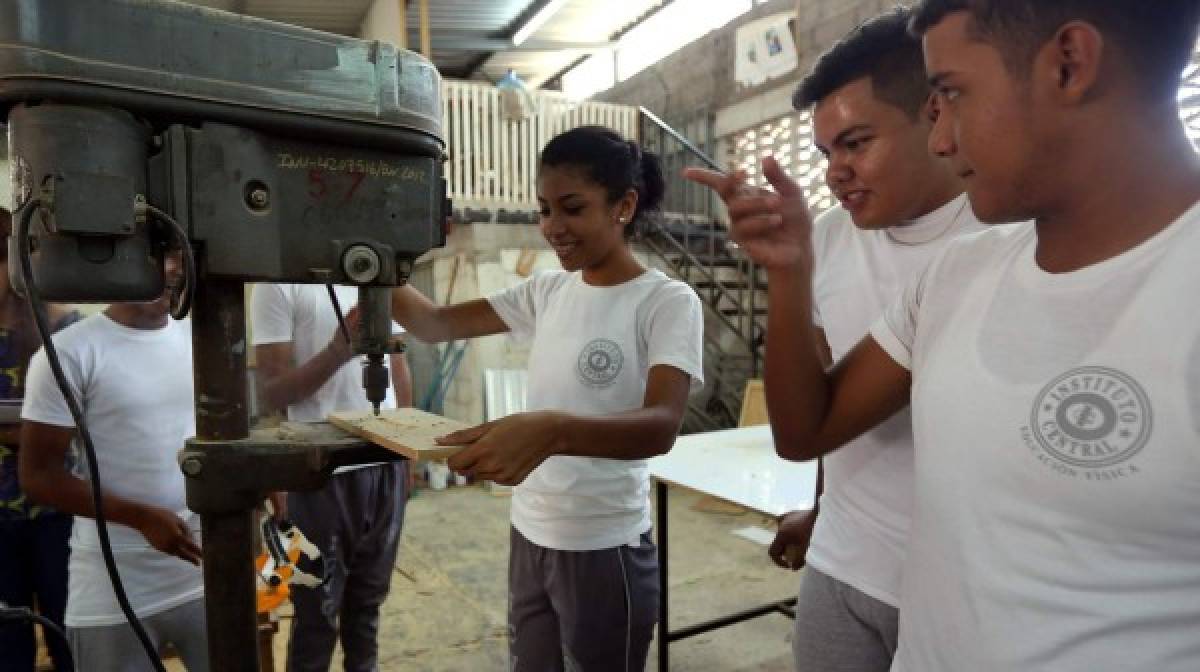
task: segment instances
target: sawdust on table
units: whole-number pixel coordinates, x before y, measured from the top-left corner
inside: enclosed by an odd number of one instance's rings
[[[416,423],[404,421],[383,417],[368,417],[354,418],[351,423],[359,427],[364,427],[370,425],[385,425],[407,430],[431,429],[448,425],[447,421],[441,420],[424,423]]]
[[[288,426],[287,424],[281,424],[277,429],[277,439],[284,441],[293,441],[306,438],[303,432],[299,431],[297,428]]]

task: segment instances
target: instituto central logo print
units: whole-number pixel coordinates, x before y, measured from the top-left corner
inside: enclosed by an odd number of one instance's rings
[[[1044,387],[1037,398],[1030,417],[1031,433],[1044,451],[1064,463],[1080,468],[1106,468],[1126,462],[1143,449],[1151,435],[1153,414],[1149,399],[1142,387],[1131,377],[1119,371],[1103,367],[1082,367],[1063,374]]]
[[[590,387],[600,388],[607,387],[613,383],[620,371],[623,364],[623,354],[618,344],[608,339],[594,339],[585,345],[579,356],[577,364],[577,373],[581,382]]]

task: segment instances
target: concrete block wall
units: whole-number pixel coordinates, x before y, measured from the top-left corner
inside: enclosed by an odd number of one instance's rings
[[[734,76],[737,27],[749,21],[794,9],[794,0],[770,0],[720,29],[711,32],[611,89],[595,97],[600,101],[645,106],[670,123],[691,117],[696,110],[715,109],[729,103],[735,96],[746,95],[749,90],[735,83]]]
[[[669,123],[678,124],[693,118],[698,111],[706,110],[712,112],[771,94],[778,89],[792,90],[821,53],[861,22],[897,4],[896,0],[769,0],[728,25],[708,34],[610,90],[598,95],[597,99],[607,102],[646,106]],[[791,74],[773,79],[757,87],[742,86],[734,80],[736,29],[748,22],[785,11],[795,12],[795,35],[799,57],[799,67]],[[768,119],[754,119],[747,127]]]
[[[855,27],[870,18],[898,4],[895,0],[798,0],[796,4],[797,19],[796,28],[797,45],[802,56],[800,69],[804,71],[809,67],[818,55]]]

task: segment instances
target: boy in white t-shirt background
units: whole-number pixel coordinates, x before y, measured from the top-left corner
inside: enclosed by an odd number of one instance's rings
[[[119,303],[56,334],[54,340],[67,381],[81,406],[95,445],[112,550],[131,605],[155,646],[174,645],[189,672],[207,672],[208,656],[202,581],[199,516],[186,509],[184,478],[175,459],[187,439],[195,435],[190,322],[169,319],[169,293],[155,303]],[[86,469],[80,464],[80,473],[67,472],[65,459],[75,442],[75,424],[42,350],[31,360],[22,415],[20,477],[29,498],[75,515],[70,544],[66,622],[71,651],[79,668],[121,672],[146,669],[145,652],[118,606],[101,554]],[[168,260],[168,276],[177,276],[177,264]]]
[[[796,110],[812,109],[815,146],[829,161],[825,179],[841,205],[819,217],[814,226],[813,318],[822,355],[836,362],[846,355],[910,279],[956,236],[984,228],[973,216],[952,165],[927,150],[933,110],[920,42],[907,31],[912,10],[897,8],[861,24],[821,57],[794,94]],[[790,569],[807,566],[799,594],[792,645],[797,668],[817,672],[884,672],[890,667],[897,643],[900,578],[910,525],[912,490],[912,432],[910,415],[902,413],[821,460],[821,500],[813,511],[785,515],[769,553],[783,567],[786,547],[794,546],[807,557]],[[767,393],[776,398],[789,395],[790,373],[778,360],[767,360]],[[793,447],[789,424],[777,417],[772,427],[781,456],[791,457]],[[777,327],[779,310],[793,310],[798,297],[771,293],[769,325]],[[768,341],[779,337],[768,330]]]
[[[767,402],[801,428],[803,454],[827,454],[911,404],[915,447],[913,523],[902,583],[900,641],[893,669],[908,672],[975,670],[1146,670],[1186,672],[1200,668],[1200,395],[1200,312],[1191,307],[1200,276],[1200,161],[1179,116],[1178,90],[1200,28],[1200,4],[1192,0],[1121,1],[924,0],[914,18],[940,111],[929,144],[963,176],[975,212],[984,222],[1035,221],[1035,226],[998,227],[954,240],[871,329],[871,333],[828,373],[815,355],[815,331],[802,319],[811,305],[811,227],[802,190],[768,161],[772,195],[746,189],[738,176],[709,180],[735,211],[734,238],[778,279],[794,277],[802,309],[789,324],[798,403]]]
[[[408,461],[340,467],[320,490],[287,493],[287,515],[322,552],[327,580],[321,587],[296,589],[291,594],[296,613],[288,644],[287,667],[289,672],[328,671],[336,642],[341,641],[346,672],[369,672],[378,669],[379,609],[388,595],[399,546],[408,492]],[[334,305],[324,285],[261,283],[253,288],[250,308],[260,395],[266,408],[286,412],[289,421],[322,422],[333,411],[370,409],[362,383],[363,356],[355,356],[341,331]],[[404,354],[394,354],[387,358],[391,381],[382,408],[412,405],[411,377]],[[334,286],[340,308],[348,311],[344,318],[351,334],[358,328],[357,287]]]

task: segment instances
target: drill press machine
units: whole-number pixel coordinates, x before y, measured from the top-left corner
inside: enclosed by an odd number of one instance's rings
[[[206,601],[212,669],[226,672],[258,670],[253,571],[254,508],[268,491],[317,489],[336,466],[396,458],[391,453],[323,426],[300,438],[250,434],[248,424],[244,282],[256,281],[358,285],[363,326],[355,348],[369,357],[363,376],[369,400],[378,405],[389,383],[382,363],[390,344],[390,288],[404,283],[417,256],[444,243],[444,223],[450,211],[442,170],[445,149],[441,126],[440,77],[429,61],[383,43],[353,39],[178,3],[158,0],[0,0],[0,114],[7,119],[16,213],[28,216],[32,274],[42,299],[66,303],[152,300],[164,290],[163,258],[172,237],[185,237],[195,256],[193,331],[197,434],[180,453],[189,506],[202,516]],[[22,251],[10,240],[14,261]]]

